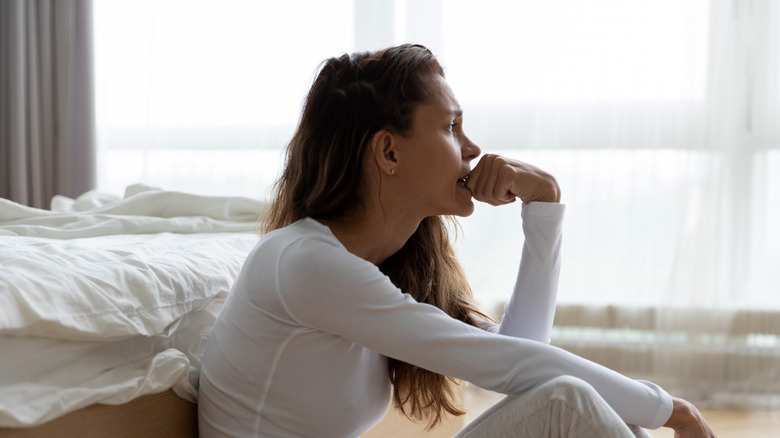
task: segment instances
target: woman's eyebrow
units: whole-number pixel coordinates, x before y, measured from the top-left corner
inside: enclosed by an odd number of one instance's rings
[[[463,114],[463,110],[459,107],[452,107],[447,110],[447,113],[453,115],[457,117],[461,117]]]

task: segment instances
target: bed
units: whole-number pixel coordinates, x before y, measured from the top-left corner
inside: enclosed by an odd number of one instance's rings
[[[46,436],[113,437],[132,436],[159,437],[197,436],[196,404],[199,363],[210,330],[245,258],[258,239],[255,222],[264,204],[256,200],[236,197],[214,197],[167,191],[140,185],[128,187],[123,198],[92,191],[74,199],[54,197],[51,210],[35,209],[0,199],[0,436],[17,437]]]

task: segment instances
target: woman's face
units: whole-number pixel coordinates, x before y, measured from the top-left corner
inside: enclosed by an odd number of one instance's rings
[[[465,186],[464,178],[468,175],[471,169],[470,162],[481,153],[480,148],[469,140],[463,130],[463,117],[461,108],[452,91],[442,76],[435,75],[428,79],[436,97],[432,103],[419,106],[414,114],[411,132],[401,139],[399,145],[401,160],[398,167],[398,177],[407,181],[408,207],[417,209],[423,217],[438,215],[450,215],[469,216],[474,210],[471,193]]]

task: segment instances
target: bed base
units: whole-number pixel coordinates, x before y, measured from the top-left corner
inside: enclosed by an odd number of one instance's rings
[[[35,427],[25,428],[0,428],[0,438],[47,438],[51,437],[66,438],[198,438],[197,419],[197,405],[178,397],[171,389],[161,393],[143,396],[122,405],[109,405],[97,404],[84,408]]]

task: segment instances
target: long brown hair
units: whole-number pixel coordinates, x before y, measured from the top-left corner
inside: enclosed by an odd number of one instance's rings
[[[274,186],[275,198],[261,219],[260,230],[264,233],[286,226],[302,218],[341,219],[358,210],[366,196],[363,166],[368,143],[377,130],[384,129],[403,134],[410,132],[416,107],[432,101],[434,97],[426,85],[432,74],[445,76],[442,68],[432,53],[424,46],[407,44],[374,52],[361,52],[328,59],[323,63],[306,99],[298,127],[287,148],[285,168]],[[379,268],[395,285],[418,301],[437,306],[453,318],[476,326],[475,315],[488,318],[477,306],[451,244],[445,218],[434,216],[423,219],[416,231],[399,251],[382,263]],[[465,413],[454,399],[453,389],[454,379],[390,358],[389,371],[395,404],[412,420],[427,421],[431,428],[447,414],[460,415]]]

